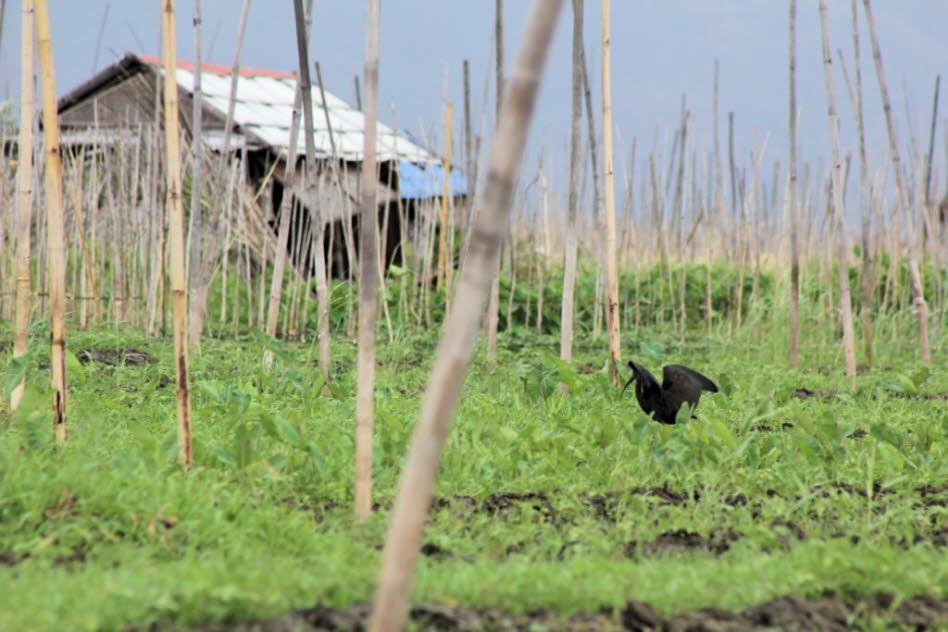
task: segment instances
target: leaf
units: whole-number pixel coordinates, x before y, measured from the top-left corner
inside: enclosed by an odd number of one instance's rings
[[[911,375],[911,379],[915,386],[918,387],[925,383],[931,374],[931,367],[922,367]]]
[[[265,412],[260,417],[261,424],[266,432],[272,437],[285,444],[301,449],[306,449],[300,433],[297,427],[291,422],[277,413]]]
[[[233,467],[237,467],[237,462],[233,457],[230,452],[223,448],[214,448],[212,452],[217,459],[224,464]]]
[[[660,343],[654,342],[645,342],[640,345],[640,351],[647,359],[653,363],[660,363],[664,356],[664,347]]]
[[[65,364],[68,378],[72,381],[81,381],[85,379],[86,375],[85,370],[73,352],[67,348],[65,351]]]
[[[219,386],[218,383],[211,381],[202,381],[197,384],[199,390],[203,391],[210,399],[217,403],[222,403],[224,399]]]
[[[277,454],[272,456],[267,459],[267,463],[276,471],[282,471],[286,464],[287,460],[285,456],[281,454]]]
[[[882,384],[885,389],[891,392],[913,395],[918,393],[916,385],[910,377],[900,372],[889,372],[883,379]]]
[[[719,419],[711,419],[708,423],[710,429],[713,435],[724,444],[730,447],[734,447],[736,443],[736,438],[733,432]]]
[[[10,364],[4,386],[4,394],[9,395],[25,378],[27,364],[25,355],[12,358]]]
[[[676,424],[685,424],[690,423],[693,409],[690,404],[684,401],[681,406],[677,412],[676,417]]]

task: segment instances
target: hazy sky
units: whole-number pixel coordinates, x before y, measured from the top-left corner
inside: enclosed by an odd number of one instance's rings
[[[770,133],[765,165],[785,156],[787,135],[787,37],[788,3],[784,0],[613,0],[613,101],[618,155],[626,156],[631,139],[638,138],[640,168],[646,152],[658,147],[668,152],[684,92],[694,125],[691,132],[699,147],[710,147],[713,62],[720,59],[721,142],[726,140],[726,112],[735,111],[737,154],[745,164],[751,150]],[[397,125],[440,146],[443,100],[453,99],[459,131],[462,93],[461,60],[471,60],[472,106],[477,116],[493,113],[493,0],[383,0],[382,7],[380,98],[382,120],[392,124],[392,105],[397,108]],[[948,70],[948,3],[943,0],[876,0],[873,4],[901,139],[907,145],[911,123],[921,146],[926,144],[935,76]],[[127,51],[158,53],[160,0],[50,0],[58,93],[63,94]],[[565,190],[564,165],[568,151],[571,9],[566,0],[547,68],[530,140],[527,170],[531,169],[545,146],[555,189]],[[365,1],[359,0],[316,0],[310,57],[321,62],[328,91],[354,102],[353,76],[363,70]],[[798,11],[799,92],[801,156],[815,161],[829,153],[817,0],[800,0]],[[254,67],[295,70],[296,56],[291,0],[253,0],[241,63]],[[205,61],[230,65],[233,57],[241,0],[203,0]],[[885,144],[885,131],[865,23],[860,16],[863,78],[871,159],[878,162]],[[0,62],[0,96],[17,98],[20,2],[7,2]],[[586,42],[598,125],[602,126],[599,99],[600,1],[586,0]],[[830,0],[831,48],[842,48],[852,74],[850,0]],[[528,8],[527,0],[505,1],[505,54],[508,67],[513,61]],[[192,2],[176,1],[179,58],[193,59]],[[847,150],[853,148],[853,119],[838,63],[836,91]],[[96,59],[96,41],[105,16],[100,49]],[[939,140],[939,164],[943,165],[944,142]]]

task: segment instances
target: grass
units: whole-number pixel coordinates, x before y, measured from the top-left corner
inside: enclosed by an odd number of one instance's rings
[[[444,456],[437,495],[444,500],[432,513],[424,540],[436,554],[421,558],[413,599],[517,611],[549,607],[564,615],[642,599],[666,615],[710,606],[739,610],[788,593],[861,597],[885,590],[900,598],[924,594],[948,598],[948,560],[933,534],[948,522],[948,408],[944,401],[900,398],[898,392],[948,393],[948,375],[942,367],[922,372],[905,344],[878,345],[877,368],[859,377],[854,394],[841,374],[838,343],[806,347],[802,371],[786,369],[783,331],[751,316],[744,330],[680,339],[656,328],[625,335],[624,353],[654,369],[669,361],[693,365],[719,382],[723,392],[702,399],[698,420],[667,427],[646,419],[629,396],[620,399],[604,373],[605,341],[579,340],[573,368],[556,361],[556,338],[515,330],[503,333],[497,363],[490,365],[476,353]],[[209,339],[191,354],[196,468],[185,476],[177,468],[171,342],[109,329],[73,333],[69,349],[134,347],[149,352],[158,362],[139,366],[70,363],[69,444],[56,448],[50,433],[43,323],[38,323],[25,367],[30,387],[18,414],[0,413],[0,630],[114,630],[160,622],[188,625],[272,616],[317,603],[340,607],[370,599],[395,485],[428,375],[437,332],[399,332],[395,343],[380,346],[374,478],[379,509],[364,527],[351,524],[355,349],[350,340],[333,340],[334,378],[327,397],[322,392],[314,347],[252,337],[237,342]],[[680,530],[715,543],[729,530],[737,534],[724,551],[660,546],[662,536]],[[935,328],[934,357],[945,357],[945,327]],[[796,388],[834,390],[825,397],[795,398]],[[265,346],[278,358],[270,374],[260,361]],[[680,501],[645,492],[659,487],[681,496]],[[503,501],[498,492],[543,495]],[[559,380],[572,387],[565,396],[554,389]]]

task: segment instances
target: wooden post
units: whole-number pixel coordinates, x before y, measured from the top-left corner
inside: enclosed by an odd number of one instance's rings
[[[64,442],[67,437],[67,416],[65,352],[65,260],[62,169],[55,81],[55,71],[47,0],[35,0],[35,19],[41,78],[43,105],[42,110],[45,151],[45,179],[47,214],[47,284],[49,296],[51,337],[51,372],[53,391],[53,431],[58,442]]]
[[[371,632],[393,632],[402,628],[405,621],[410,587],[443,448],[469,361],[492,279],[497,273],[501,243],[507,228],[513,192],[518,176],[542,71],[562,0],[535,0],[525,23],[526,29],[496,130],[482,208],[475,219],[467,256],[460,274],[456,299],[442,338],[395,502],[382,559],[382,567],[369,626]]]
[[[27,352],[29,320],[32,299],[31,292],[31,225],[33,190],[33,134],[35,125],[34,116],[34,86],[33,82],[35,21],[33,0],[23,0],[21,22],[21,68],[20,125],[18,141],[16,252],[16,289],[14,358],[22,357]],[[11,410],[16,410],[24,394],[25,382],[21,381],[12,391],[10,404]]]
[[[174,0],[161,0],[162,9],[164,84],[164,117],[166,160],[165,166],[166,184],[166,205],[169,221],[170,263],[177,393],[179,460],[185,469],[189,469],[192,463],[191,440],[191,418],[188,367],[188,343],[186,278],[185,274],[183,205],[181,194],[180,138],[178,104],[178,89],[175,70],[176,64],[175,13]]]
[[[380,0],[368,0],[366,25],[365,92],[363,162],[360,176],[361,203],[359,275],[359,296],[358,379],[355,471],[356,475],[355,498],[355,517],[357,522],[364,521],[371,512],[373,420],[374,408],[375,355],[375,329],[377,317],[378,268],[377,263],[377,192],[376,153],[379,59],[379,26]]]
[[[611,0],[602,0],[602,71],[603,127],[606,246],[607,325],[609,337],[610,355],[610,373],[613,384],[618,386],[619,378],[618,368],[621,358],[618,305],[618,280],[616,254],[616,229],[612,129],[611,80],[611,55],[610,12]]]

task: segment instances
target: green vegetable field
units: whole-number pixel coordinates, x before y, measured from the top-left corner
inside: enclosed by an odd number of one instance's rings
[[[556,359],[554,338],[516,328],[501,335],[496,363],[477,351],[446,450],[412,595],[414,625],[446,616],[451,621],[519,621],[557,628],[595,619],[618,628],[636,616],[674,622],[707,609],[742,613],[776,600],[805,599],[816,616],[875,625],[928,623],[945,610],[948,582],[948,372],[919,368],[909,351],[892,344],[880,351],[879,367],[860,374],[855,393],[835,365],[836,346],[812,346],[799,370],[786,370],[772,329],[762,327],[755,333],[678,337],[655,326],[625,335],[622,352],[650,366],[675,361],[701,367],[722,389],[701,399],[696,419],[669,426],[652,421],[609,383],[601,341],[580,338],[572,367]],[[260,336],[205,341],[193,354],[194,469],[185,475],[176,462],[172,355],[168,341],[104,329],[77,333],[70,339],[71,430],[67,445],[53,444],[41,348],[27,356],[28,393],[17,414],[0,413],[0,629],[182,629],[255,620],[275,631],[316,616],[345,625],[371,597],[393,492],[428,375],[437,332],[402,332],[378,351],[374,515],[362,526],[352,524],[354,346],[341,335],[333,338],[334,380],[323,394],[313,344],[283,343]],[[276,358],[269,374],[260,360],[266,347]]]

